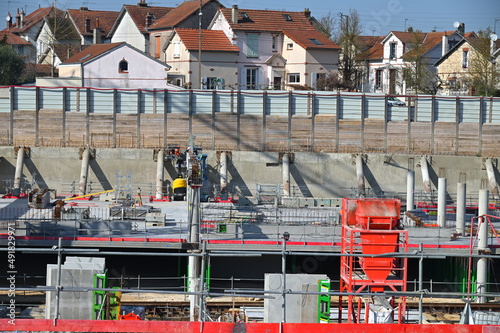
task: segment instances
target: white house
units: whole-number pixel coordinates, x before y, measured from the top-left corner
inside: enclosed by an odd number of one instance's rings
[[[240,9],[235,5],[231,8],[220,8],[209,29],[223,31],[232,44],[237,46],[240,51],[237,61],[238,85],[241,89],[284,89],[309,88],[315,86],[315,79],[324,75],[336,73],[338,66],[338,55],[340,48],[333,42],[325,37],[315,29],[311,23],[310,11],[296,12]]]
[[[173,87],[167,83],[167,71],[171,67],[147,55],[132,46],[123,42],[117,43],[95,44],[88,47],[84,50],[70,57],[59,65],[59,78],[56,77],[57,85],[75,85],[79,82],[78,86],[89,87],[112,88],[167,89],[171,88],[178,89],[178,87]],[[49,82],[39,82],[37,79],[37,85],[53,85]],[[65,84],[65,80],[70,84]]]

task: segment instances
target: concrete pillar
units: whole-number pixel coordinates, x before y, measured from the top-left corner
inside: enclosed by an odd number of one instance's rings
[[[438,197],[437,218],[437,223],[439,227],[445,227],[446,219],[446,199],[447,179],[445,178],[439,178],[438,181]]]
[[[157,164],[156,185],[156,199],[160,201],[163,197],[163,188],[164,168],[164,151],[165,150],[161,149],[158,151],[157,160]]]
[[[414,209],[414,197],[415,179],[415,175],[414,171],[408,171],[407,176],[407,192],[406,207],[406,211],[410,211]]]
[[[361,154],[356,155],[356,172],[358,188],[358,196],[362,198],[366,197],[365,185],[363,169],[363,158]]]
[[[463,236],[465,236],[465,225],[466,203],[466,184],[464,183],[459,183],[458,182],[457,187],[456,220],[456,231]]]
[[[200,188],[190,188],[189,191],[190,195],[189,196],[190,236],[190,242],[196,247],[198,247],[200,242]],[[201,261],[200,257],[190,255],[188,263],[189,279],[188,283],[190,292],[201,292],[201,286],[199,281],[201,265]],[[190,295],[190,321],[198,321],[200,317],[200,310],[199,295]]]
[[[227,193],[227,153],[225,152],[221,152],[220,157],[220,194]]]
[[[422,156],[421,159],[420,163],[421,167],[423,184],[425,193],[431,193],[430,178],[428,167],[427,159],[426,156]]]
[[[283,193],[284,197],[289,197],[290,195],[290,173],[289,169],[290,165],[290,161],[288,153],[284,153],[282,161],[283,182]]]
[[[495,200],[499,198],[499,192],[497,187],[497,183],[496,179],[493,165],[492,160],[491,158],[487,158],[485,162],[486,169],[488,177],[489,185],[492,196]]]
[[[21,186],[21,181],[23,173],[24,159],[24,151],[23,147],[19,147],[19,149],[17,153],[17,157],[15,174],[13,190],[13,194],[16,196],[20,196]]]
[[[487,288],[488,263],[486,258],[480,258],[477,262],[477,293],[486,293]],[[478,248],[480,254],[482,250],[487,250],[488,223],[487,219],[484,218],[479,229],[478,236]],[[487,214],[488,208],[489,194],[489,190],[479,190],[479,205],[478,216],[481,216]],[[477,299],[478,303],[483,303],[487,301],[487,297],[478,297]]]
[[[85,195],[86,193],[86,189],[88,174],[89,165],[90,157],[90,148],[86,147],[83,152],[81,168],[79,187],[79,195]]]

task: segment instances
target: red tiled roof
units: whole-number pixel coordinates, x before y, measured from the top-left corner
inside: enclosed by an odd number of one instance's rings
[[[55,46],[54,44],[55,54],[57,55],[61,62],[63,62],[71,57],[84,50],[91,46],[92,45],[71,44],[56,44]]]
[[[99,20],[99,26],[101,29],[101,35],[103,36],[107,35],[110,31],[119,14],[119,11],[108,11],[90,10],[72,9],[68,9],[68,13],[76,26],[81,35],[87,36],[93,34],[93,30],[97,24],[97,17]],[[87,18],[90,19],[90,32],[85,31],[85,22]]]
[[[279,32],[283,30],[310,30],[314,29],[308,18],[304,12],[273,11],[265,10],[242,9],[238,9],[238,23],[232,23],[232,8],[221,8],[220,10],[230,25],[233,30],[264,31],[275,32]],[[291,20],[286,21],[284,15],[288,15]],[[243,18],[242,13],[248,14],[248,18]]]
[[[157,19],[155,23],[151,25],[150,29],[158,29],[163,28],[174,27],[199,9],[200,5],[200,0],[193,0],[191,1],[185,1],[162,17]],[[213,0],[202,0],[202,6],[203,6]]]
[[[384,45],[380,42],[383,38],[382,36],[379,41],[374,44],[374,45],[363,52],[359,55],[358,54],[358,59],[363,60],[375,60],[382,59],[383,57]]]
[[[237,46],[231,44],[231,43],[223,32],[218,30],[202,30],[202,51],[211,51],[234,52],[239,52]],[[199,30],[195,29],[175,29],[176,32],[188,50],[199,50]]]
[[[283,30],[283,33],[290,38],[295,42],[305,49],[326,49],[331,50],[340,49],[340,47],[332,41],[317,31],[315,30]],[[313,40],[318,41],[314,44]]]
[[[147,33],[145,24],[146,22],[146,17],[148,13],[153,15],[152,23],[161,18],[169,12],[175,8],[167,7],[152,7],[148,6],[128,5],[124,5],[124,7],[130,15],[137,26],[141,33]]]
[[[403,31],[405,32],[403,32],[399,31],[391,31],[392,34],[400,40],[403,44],[415,42],[413,41],[418,40],[422,41],[426,38],[426,33],[410,32]]]
[[[64,16],[64,12],[56,7],[46,7],[44,8],[39,8],[30,14],[25,16],[24,23],[23,27],[18,27],[18,22],[14,23],[11,29],[5,29],[2,31],[8,31],[12,33],[20,33],[25,31],[48,16],[54,16],[54,15],[62,17]]]
[[[91,45],[84,50],[75,54],[62,62],[63,64],[78,63],[84,63],[95,58],[100,55],[105,53],[125,43],[124,41],[119,43],[115,43],[95,44]]]
[[[17,35],[11,33],[3,32],[1,33],[0,34],[0,40],[2,40],[6,34],[7,37],[6,42],[9,45],[31,45],[31,43],[25,40]]]
[[[361,51],[365,51],[374,46],[378,43],[380,44],[381,42],[386,36],[358,36],[357,40],[357,44],[358,46]]]

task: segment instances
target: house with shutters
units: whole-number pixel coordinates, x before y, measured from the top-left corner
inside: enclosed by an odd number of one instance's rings
[[[25,62],[31,63],[35,63],[35,56],[36,52],[35,49],[31,43],[25,40],[17,35],[9,33],[4,32],[0,32],[0,40],[5,39],[6,44],[11,46],[13,49],[15,51],[25,59]]]
[[[222,31],[231,43],[240,50],[237,60],[237,69],[235,78],[230,81],[236,81],[239,89],[307,89],[314,88],[318,79],[326,75],[336,75],[338,67],[338,59],[340,47],[317,31],[312,24],[313,20],[309,10],[298,12],[240,9],[235,5],[230,8],[220,8],[208,29]]]
[[[169,82],[177,86],[199,88],[201,79],[201,89],[228,89],[232,88],[237,89],[238,85],[237,76],[238,67],[237,62],[239,50],[236,46],[231,43],[223,32],[219,30],[202,30],[202,39],[201,76],[199,70],[199,29],[174,29],[165,47],[165,58],[167,62],[171,67],[169,74]]]
[[[193,0],[189,1],[185,1],[149,26],[146,28],[150,35],[150,55],[165,62],[165,52],[167,42],[170,41],[170,37],[173,33],[174,29],[199,29],[200,7],[200,0]],[[201,28],[205,29],[208,27],[219,8],[224,7],[216,0],[201,0]]]
[[[360,54],[359,59],[360,65],[367,68],[366,73],[368,77],[361,90],[365,92],[372,92],[392,94],[403,94],[407,93],[406,83],[404,79],[404,70],[410,67],[411,63],[410,57],[415,46],[419,45],[425,62],[428,64],[428,69],[435,74],[436,70],[433,64],[462,39],[465,34],[463,25],[456,31],[428,32],[429,33],[411,31],[411,27],[408,31],[392,31],[382,39],[378,38],[375,44]]]
[[[106,37],[110,39],[112,43],[125,42],[147,54],[150,54],[150,35],[147,28],[169,12],[175,8],[150,6],[143,0],[140,1],[137,5],[124,5],[119,13],[117,18]]]
[[[79,9],[68,9],[66,12],[66,17],[68,17],[76,28],[76,30],[81,40],[81,45],[86,45],[104,43],[112,42],[108,36],[109,33],[118,16],[119,12],[115,11],[88,10],[88,7],[82,7]]]

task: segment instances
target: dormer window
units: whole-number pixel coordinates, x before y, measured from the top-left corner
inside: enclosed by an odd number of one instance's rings
[[[249,15],[245,12],[241,12],[241,15],[243,19],[249,19]]]
[[[292,21],[292,20],[291,16],[287,14],[283,14],[283,18],[284,17],[286,21]]]
[[[391,60],[396,59],[396,44],[395,42],[391,42],[390,45],[390,58]]]
[[[121,62],[120,60],[119,67],[119,73],[128,73],[128,63],[124,58]]]

